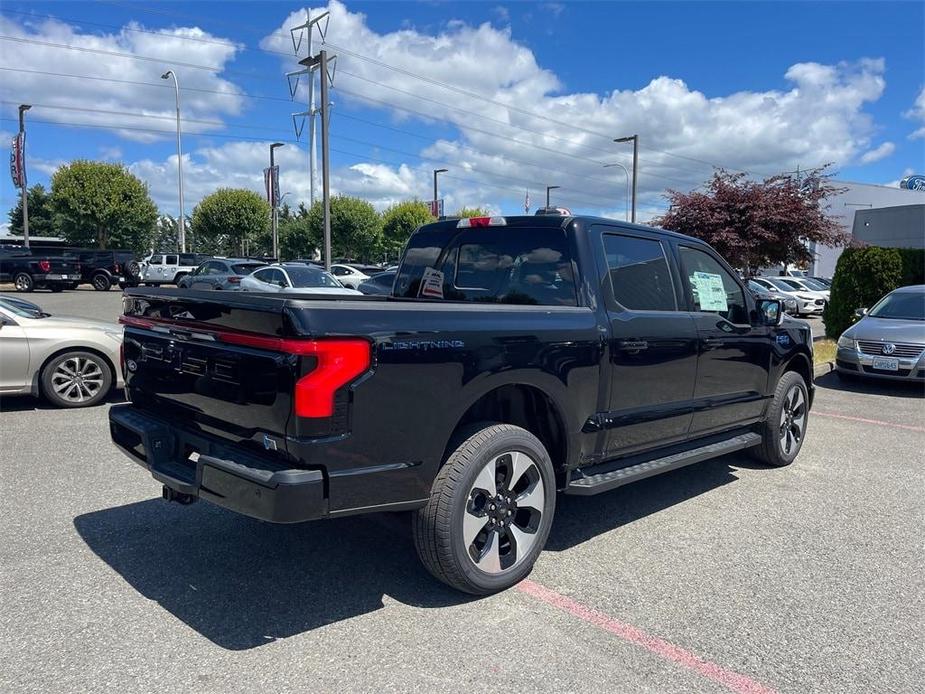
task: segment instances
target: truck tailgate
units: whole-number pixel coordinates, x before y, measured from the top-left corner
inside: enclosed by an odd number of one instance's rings
[[[72,258],[66,257],[50,257],[46,259],[49,265],[49,269],[46,274],[66,276],[73,279],[80,279],[80,266],[78,261]]]
[[[273,297],[237,296],[227,293],[150,289],[127,290],[123,300],[125,332],[124,347],[127,392],[135,405],[158,415],[189,425],[197,425],[204,430],[237,443],[251,441],[262,448],[268,447],[266,436],[273,440],[272,448],[283,449],[292,405],[293,388],[300,365],[297,357],[269,349],[262,343],[286,336],[290,330],[284,311],[285,302]],[[262,336],[254,340],[241,340],[249,335]]]

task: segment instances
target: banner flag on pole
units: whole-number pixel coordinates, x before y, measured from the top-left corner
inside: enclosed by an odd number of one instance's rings
[[[11,140],[10,168],[11,176],[14,186],[18,188],[25,188],[26,184],[26,177],[24,153],[24,147],[25,133],[19,133]]]

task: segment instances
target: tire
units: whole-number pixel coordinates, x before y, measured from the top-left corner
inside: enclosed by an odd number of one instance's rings
[[[65,289],[72,290],[76,290],[78,287],[79,283],[77,282],[70,282],[65,285]]]
[[[53,285],[49,285],[49,289],[54,293],[58,293],[62,292],[65,288],[65,286],[60,284],[51,284]]]
[[[133,260],[128,264],[127,269],[129,274],[133,280],[137,280],[140,275],[140,266],[137,260]]]
[[[808,423],[808,391],[804,380],[797,372],[789,371],[784,373],[777,385],[773,399],[768,411],[768,415],[762,426],[762,443],[751,450],[757,459],[771,466],[782,467],[790,464],[797,456],[805,440]]]
[[[414,543],[421,561],[437,579],[463,592],[480,595],[493,593],[513,586],[528,575],[546,543],[554,515],[556,488],[554,470],[546,449],[536,437],[522,428],[510,425],[485,423],[464,433],[436,476],[427,505],[415,512],[412,526]]]
[[[43,369],[40,376],[43,394],[52,405],[64,408],[76,408],[93,406],[105,401],[112,387],[113,375],[110,367],[104,358],[94,353],[82,351],[71,351],[58,356],[47,363]]]
[[[112,281],[110,277],[104,273],[97,273],[92,276],[91,281],[94,290],[99,291],[109,291],[112,285]]]
[[[24,292],[26,293],[34,291],[35,287],[34,281],[31,275],[24,272],[20,272],[15,275],[13,280],[15,288],[17,292]]]
[[[179,284],[178,284],[182,278],[186,276],[188,273],[182,272],[176,274],[173,280],[173,284],[179,286]]]

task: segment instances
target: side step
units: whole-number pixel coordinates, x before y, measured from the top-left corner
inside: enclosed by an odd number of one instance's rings
[[[565,493],[575,495],[592,495],[607,491],[629,483],[759,444],[762,440],[759,434],[749,432],[723,440],[663,457],[596,474],[586,474],[573,478],[566,487]],[[581,469],[572,474],[581,475]],[[594,466],[587,471],[593,472]]]

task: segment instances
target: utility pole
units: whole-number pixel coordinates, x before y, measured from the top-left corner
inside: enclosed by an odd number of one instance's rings
[[[636,221],[637,194],[638,164],[638,133],[634,135],[615,139],[614,142],[618,143],[633,142],[633,165],[632,188],[632,205],[631,220],[634,224]]]
[[[557,189],[561,187],[557,185],[552,185],[554,186],[546,186],[546,208],[550,208],[550,191],[553,189]]]
[[[270,163],[270,167],[268,179],[269,183],[269,194],[271,205],[272,255],[278,261],[279,259],[278,215],[278,202],[277,198],[278,182],[278,170],[275,165],[274,150],[279,147],[285,146],[285,143],[277,142],[269,145]]]
[[[433,217],[440,217],[438,206],[439,208],[438,181],[438,174],[449,171],[445,168],[433,169]]]
[[[329,88],[328,81],[328,60],[327,51],[321,50],[319,56],[321,88],[322,164],[322,181],[324,233],[324,255],[325,269],[330,272],[331,266],[331,235],[330,202],[330,166],[329,145],[330,107],[328,93]]]
[[[315,103],[314,72],[317,68],[317,64],[298,71],[287,73],[291,98],[294,98],[298,84],[298,76],[304,74],[308,75],[308,110],[302,113],[293,114],[293,118],[300,116],[307,116],[309,124],[309,146],[310,154],[309,158],[310,178],[310,205],[316,200],[316,182],[317,162],[316,131],[315,117],[319,112]],[[318,29],[320,37],[324,42],[330,17],[328,12],[324,12],[312,18],[309,11],[305,23],[290,29],[294,52],[298,54],[304,31],[308,31],[307,42],[307,55],[313,58],[313,43],[314,29]],[[297,128],[296,134],[298,138],[301,134],[301,128]],[[294,75],[297,79],[294,87],[291,79]],[[295,36],[298,31],[298,40]]]
[[[23,219],[23,227],[24,247],[28,249],[30,245],[29,238],[28,205],[28,188],[26,176],[25,159],[25,140],[24,113],[33,107],[27,104],[23,104],[19,106],[19,147],[21,151],[22,183],[21,188]]]

